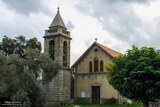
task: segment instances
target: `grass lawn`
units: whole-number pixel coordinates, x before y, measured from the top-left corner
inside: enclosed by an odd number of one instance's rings
[[[134,105],[125,105],[115,104],[112,104],[108,105],[80,105],[80,107],[143,107],[142,104]],[[75,105],[71,105],[69,106],[65,106],[68,107],[73,107]]]
[[[131,105],[127,105],[117,104],[113,104],[99,105],[80,105],[80,107],[143,107],[141,103],[138,103],[136,102]],[[59,106],[62,107],[74,107],[74,105],[69,105],[67,106]],[[46,106],[49,107],[58,107],[56,106]]]

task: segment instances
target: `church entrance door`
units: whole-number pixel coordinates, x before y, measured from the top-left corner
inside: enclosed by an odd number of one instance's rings
[[[92,103],[95,104],[100,104],[100,86],[92,86]]]

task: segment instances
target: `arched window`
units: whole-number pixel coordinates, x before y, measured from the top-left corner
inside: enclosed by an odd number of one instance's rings
[[[103,72],[103,61],[101,59],[100,64],[100,71]]]
[[[49,43],[49,52],[50,56],[52,59],[53,61],[55,58],[55,44],[54,40],[51,40]]]
[[[90,61],[89,64],[89,72],[92,72],[92,61]]]
[[[98,58],[96,56],[94,59],[94,72],[98,72]]]
[[[63,46],[63,66],[67,66],[67,43],[68,42],[64,41]]]

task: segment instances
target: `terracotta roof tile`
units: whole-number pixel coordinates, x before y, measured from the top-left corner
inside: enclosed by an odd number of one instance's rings
[[[122,54],[118,52],[107,47],[101,44],[97,43],[97,45],[109,54],[113,57],[116,57],[122,55]]]

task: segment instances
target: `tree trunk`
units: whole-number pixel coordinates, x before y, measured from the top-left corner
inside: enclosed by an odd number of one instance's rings
[[[143,101],[142,104],[143,102],[143,107],[149,107],[148,102],[149,101]]]

